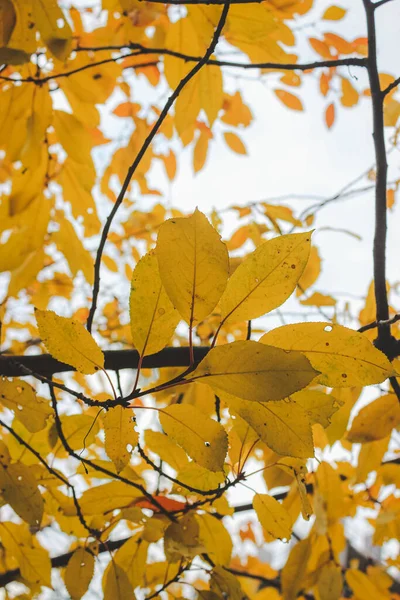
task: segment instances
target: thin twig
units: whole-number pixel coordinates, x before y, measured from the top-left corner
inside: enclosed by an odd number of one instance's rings
[[[400,320],[400,314],[397,314],[393,317],[385,321],[375,321],[359,328],[357,331],[361,333],[375,328],[379,328],[379,327],[393,324]]]
[[[123,201],[130,182],[146,151],[150,146],[154,138],[168,114],[172,106],[184,88],[206,63],[213,53],[217,44],[226,20],[229,8],[229,3],[225,3],[223,10],[209,47],[206,52],[202,60],[198,62],[180,82],[174,91],[168,99],[150,133],[147,137],[129,169],[120,192],[104,226],[96,255],[92,304],[89,313],[87,324],[87,328],[90,333],[92,328],[93,320],[97,305],[97,301],[100,288],[100,271],[102,256],[103,252],[111,225],[116,214]]]

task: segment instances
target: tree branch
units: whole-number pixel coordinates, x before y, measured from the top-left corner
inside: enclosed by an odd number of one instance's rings
[[[203,57],[180,82],[174,91],[168,99],[150,133],[147,137],[129,169],[120,192],[114,205],[107,219],[103,229],[96,257],[94,269],[94,275],[93,298],[89,313],[87,324],[87,328],[90,333],[92,328],[93,320],[97,305],[97,301],[100,288],[100,272],[102,256],[110,228],[115,215],[123,201],[125,194],[135,172],[155,136],[168,114],[170,109],[184,88],[206,63],[213,53],[218,42],[223,28],[225,24],[230,4],[226,0],[219,21],[208,49]]]
[[[370,0],[363,0],[367,20],[368,46],[367,68],[370,86],[372,105],[373,127],[373,134],[376,168],[375,207],[375,230],[373,252],[375,297],[376,303],[376,322],[385,322],[389,321],[389,309],[386,286],[386,248],[387,226],[387,173],[388,167],[384,131],[384,95],[381,89],[378,69],[377,54],[376,27],[374,9],[376,5],[372,4]],[[384,324],[378,328],[378,334],[374,344],[389,357],[391,353],[391,347],[395,338],[391,335],[390,324]]]
[[[400,85],[400,77],[399,77],[396,79],[390,84],[382,91],[383,96],[385,97],[392,91],[397,87]]]
[[[16,356],[18,355],[0,355],[0,376],[13,377],[26,376],[27,374],[24,368],[28,369],[38,375],[49,376],[58,373],[75,371],[75,368],[59,361],[55,359],[49,354],[44,354],[33,356]],[[168,347],[157,353],[152,355],[145,356],[142,365],[144,368],[189,367],[189,347]],[[137,369],[139,360],[139,352],[133,350],[109,350],[104,352],[105,360],[105,370],[115,371],[125,369]],[[196,363],[201,361],[211,349],[207,346],[193,347],[195,361]]]

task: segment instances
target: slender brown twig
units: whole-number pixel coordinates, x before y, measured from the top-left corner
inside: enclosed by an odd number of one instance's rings
[[[125,197],[126,192],[134,174],[141,161],[168,114],[172,106],[184,88],[206,63],[213,53],[217,44],[226,20],[229,9],[229,2],[225,2],[218,24],[216,28],[211,42],[202,60],[198,62],[180,82],[167,101],[157,120],[131,165],[125,179],[120,192],[104,226],[97,251],[94,270],[94,280],[92,304],[91,305],[87,322],[87,328],[90,332],[93,324],[93,320],[97,305],[97,301],[100,288],[100,272],[102,256],[110,228],[114,218]]]

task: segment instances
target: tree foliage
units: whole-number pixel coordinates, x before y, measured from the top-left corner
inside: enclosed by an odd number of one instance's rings
[[[367,24],[353,37],[339,35],[348,10],[326,3],[321,11],[314,0],[170,0],[98,0],[90,7],[79,1],[58,4],[57,0],[0,0],[0,217],[1,326],[0,387],[0,487],[2,508],[0,581],[7,597],[103,597],[107,600],[169,598],[282,600],[395,598],[398,554],[370,557],[352,547],[351,528],[369,525],[373,544],[386,551],[399,536],[399,467],[393,431],[400,425],[399,316],[389,303],[385,253],[387,210],[393,208],[398,181],[387,181],[387,144],[398,147],[399,77],[378,71],[376,16],[391,0],[362,0]],[[372,107],[375,165],[368,175],[375,194],[374,278],[354,328],[347,327],[338,308],[338,298],[318,288],[322,257],[312,238],[318,210],[349,190],[300,212],[288,202],[267,200],[231,207],[235,225],[218,206],[207,216],[201,207],[185,212],[172,206],[157,174],[173,183],[183,153],[190,154],[194,174],[202,171],[215,144],[242,156],[248,152],[243,133],[255,119],[245,98],[246,71],[268,80],[276,101],[293,111],[304,111],[303,83],[312,82],[324,105],[321,126],[331,129],[343,111],[365,101]],[[304,317],[271,329],[264,315],[277,314],[290,297]],[[353,73],[364,70],[370,83],[365,89]],[[251,492],[251,503],[240,502],[240,491]],[[305,46],[314,55],[312,62],[302,62]],[[318,19],[315,28],[301,26],[311,17]]]

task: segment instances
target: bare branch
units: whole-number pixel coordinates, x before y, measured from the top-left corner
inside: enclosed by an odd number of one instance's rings
[[[100,288],[100,272],[102,256],[109,231],[115,215],[122,203],[129,185],[135,172],[147,150],[150,146],[155,136],[168,114],[170,109],[184,88],[206,63],[213,53],[217,44],[226,20],[229,9],[229,2],[225,2],[223,10],[209,47],[203,57],[180,82],[169,98],[159,116],[150,133],[147,137],[129,169],[120,192],[104,226],[97,252],[94,269],[95,273],[94,276],[93,297],[87,323],[87,328],[90,333],[92,328],[93,320],[97,305],[97,301]]]
[[[383,96],[385,97],[392,91],[400,85],[400,77],[399,77],[396,79],[390,84],[382,91]]]

